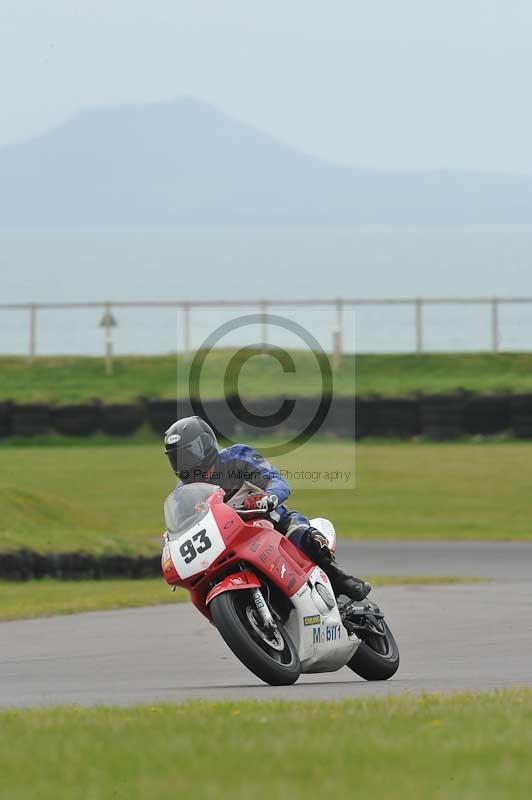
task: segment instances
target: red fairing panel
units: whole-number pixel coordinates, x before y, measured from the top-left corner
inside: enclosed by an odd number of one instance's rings
[[[251,571],[240,571],[225,578],[210,591],[205,600],[205,605],[208,606],[212,599],[221,594],[228,591],[232,591],[244,589],[260,588],[261,584],[260,580]]]
[[[225,504],[221,503],[211,506],[216,520],[228,549],[233,550],[238,560],[243,561],[259,573],[268,577],[284,594],[289,596],[300,589],[315,566],[302,551],[275,530],[271,522],[266,520],[255,520],[245,523],[239,518],[232,508]]]
[[[239,557],[260,574],[264,575],[273,583],[287,596],[291,596],[303,586],[315,566],[302,551],[275,530],[257,527],[257,533],[238,547]]]
[[[165,539],[161,559],[161,565],[164,578],[169,585],[173,586],[180,583],[180,579],[173,563],[167,541]]]
[[[277,586],[285,596],[290,597],[302,587],[315,566],[306,555],[273,528],[271,522],[265,520],[244,522],[232,508],[222,502],[223,494],[222,489],[210,498],[209,504],[226,549],[204,572],[186,578],[180,577],[173,563],[168,545],[164,547],[162,557],[163,576],[170,586],[180,586],[190,591],[192,604],[210,620],[208,605],[215,592],[258,587],[265,577]],[[233,580],[246,574],[248,582],[241,583]],[[240,572],[242,564],[247,566]]]

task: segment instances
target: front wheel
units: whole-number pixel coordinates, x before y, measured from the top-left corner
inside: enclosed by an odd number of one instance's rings
[[[262,629],[253,599],[247,590],[224,592],[211,600],[210,609],[214,623],[225,642],[241,662],[260,679],[271,685],[291,685],[300,677],[301,666],[297,650],[291,639],[278,622],[275,630],[270,631]]]
[[[399,665],[399,650],[393,634],[384,619],[379,619],[378,624],[380,634],[374,633],[365,636],[355,653],[347,665],[351,669],[361,677],[368,681],[387,680],[397,672]]]

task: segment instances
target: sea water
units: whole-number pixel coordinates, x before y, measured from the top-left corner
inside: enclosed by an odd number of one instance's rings
[[[242,301],[243,307],[194,308],[190,315],[190,348],[196,348],[222,323],[235,319],[235,330],[219,342],[227,346],[261,341],[263,330],[259,325],[236,328],[240,315],[258,312],[257,300],[271,301],[271,313],[284,315],[312,333],[323,347],[330,351],[337,322],[335,307],[313,306],[275,308],[275,299],[393,299],[420,297],[532,297],[532,226],[366,226],[255,228],[228,227],[169,230],[131,230],[34,231],[0,234],[0,303],[132,301]],[[416,347],[414,306],[345,307],[343,317],[343,347],[348,352],[410,352]],[[423,349],[430,351],[477,351],[491,348],[491,308],[487,305],[426,306],[423,311]],[[175,309],[115,309],[114,349],[119,353],[166,353],[185,348],[183,314]],[[98,309],[40,310],[37,316],[37,352],[43,354],[101,354],[105,335],[100,325],[102,310]],[[532,305],[502,305],[499,309],[499,345],[502,350],[532,350]],[[29,312],[0,309],[0,353],[26,353],[29,345]],[[302,346],[298,335],[277,324],[266,326],[268,342],[285,346]]]

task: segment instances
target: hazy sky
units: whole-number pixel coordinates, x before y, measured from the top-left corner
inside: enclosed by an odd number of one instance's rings
[[[350,164],[401,169],[453,168],[532,173],[532,109],[530,101],[530,77],[532,73],[532,3],[521,0],[363,0],[270,0],[260,3],[243,0],[1,0],[0,13],[0,145],[34,135],[58,123],[85,106],[163,100],[185,93],[210,101],[231,114],[309,152]]]

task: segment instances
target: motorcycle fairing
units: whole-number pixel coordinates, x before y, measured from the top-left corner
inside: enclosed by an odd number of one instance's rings
[[[185,580],[205,571],[219,558],[226,549],[226,545],[211,508],[205,517],[196,523],[182,534],[170,539],[167,544],[169,556],[180,579]]]
[[[314,566],[305,554],[272,527],[270,522],[255,520],[246,524],[234,510],[215,496],[210,504],[209,512],[196,524],[180,535],[166,533],[162,557],[162,566],[164,578],[170,586],[184,586],[190,593],[191,601],[200,612],[210,619],[210,613],[205,601],[221,569],[224,575],[238,571],[242,563],[259,576],[263,576],[276,585],[288,597],[302,587]],[[191,556],[188,543],[204,529],[211,546],[188,564],[183,570],[182,561]],[[217,531],[212,531],[212,520]],[[197,537],[201,549],[201,536]],[[184,556],[180,549],[185,545]],[[206,568],[204,562],[210,563]]]
[[[303,673],[335,671],[346,665],[357,649],[361,641],[353,634],[349,635],[343,624],[329,579],[321,569],[316,566],[303,586],[290,597],[293,607],[285,627],[298,649]]]
[[[244,589],[261,588],[261,582],[255,574],[249,571],[240,571],[225,577],[220,583],[215,585],[208,594],[205,600],[205,605],[208,606],[211,601],[218,595],[228,591],[236,591]]]

